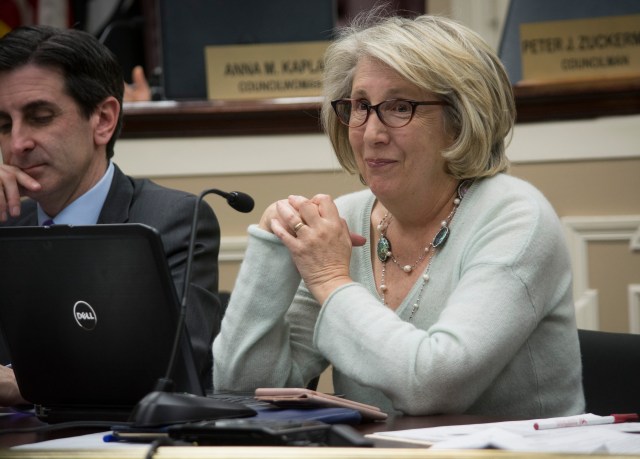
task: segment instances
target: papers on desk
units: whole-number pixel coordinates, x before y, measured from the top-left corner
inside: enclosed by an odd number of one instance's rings
[[[108,430],[107,432],[95,433],[77,436],[48,440],[40,442],[21,445],[12,447],[11,450],[85,450],[108,449],[148,449],[150,444],[140,443],[112,442],[105,442],[104,437],[112,433]]]
[[[517,421],[438,427],[374,433],[366,436],[373,439],[425,445],[430,444],[432,449],[478,449],[491,448],[515,451],[531,452],[636,454],[640,453],[640,423],[627,423],[558,428],[545,430],[537,430],[532,426],[536,420]]]

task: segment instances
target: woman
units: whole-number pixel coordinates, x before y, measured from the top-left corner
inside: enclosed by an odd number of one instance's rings
[[[527,183],[506,175],[505,138],[513,127],[515,112],[511,86],[501,62],[478,35],[451,20],[424,15],[415,19],[391,18],[347,29],[328,49],[325,61],[323,123],[343,168],[358,175],[369,189],[333,200],[324,194],[308,199],[294,195],[267,208],[258,226],[249,227],[250,242],[220,333],[214,344],[214,384],[217,389],[253,389],[257,387],[303,386],[332,364],[335,391],[349,398],[406,414],[466,413],[537,418],[581,413],[584,409],[579,348],[572,299],[570,262],[557,216],[540,192]]]

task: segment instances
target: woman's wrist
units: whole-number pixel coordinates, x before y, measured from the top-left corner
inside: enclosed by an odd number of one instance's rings
[[[338,289],[343,286],[354,282],[349,276],[345,275],[343,276],[338,276],[326,281],[312,284],[306,284],[307,287],[319,304],[324,304],[327,299]]]

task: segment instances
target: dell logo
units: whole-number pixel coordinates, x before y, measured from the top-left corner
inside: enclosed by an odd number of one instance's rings
[[[94,315],[90,312],[76,312],[76,316],[77,320],[95,320],[95,319]]]
[[[95,312],[91,306],[87,302],[83,301],[77,301],[74,305],[73,310],[74,318],[77,324],[82,328],[86,330],[92,330],[96,327],[97,323],[97,316]]]

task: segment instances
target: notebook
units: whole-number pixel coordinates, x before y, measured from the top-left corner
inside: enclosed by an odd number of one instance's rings
[[[134,405],[145,395],[153,390],[158,378],[165,376],[174,339],[179,311],[179,302],[167,264],[160,235],[150,227],[139,224],[115,224],[90,226],[12,227],[0,228],[0,289],[1,293],[0,325],[22,395],[36,406],[36,414],[44,421],[91,420],[126,421]],[[204,394],[196,371],[189,339],[185,329],[173,376],[177,390],[198,395]]]

